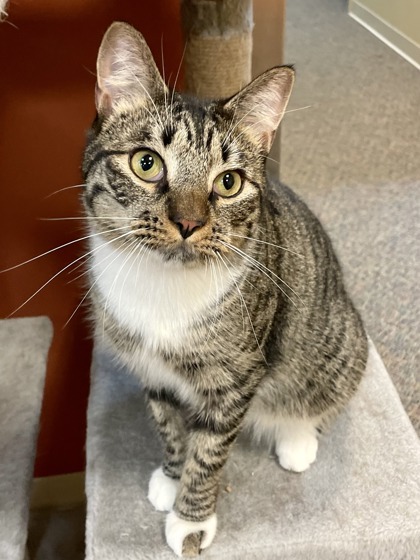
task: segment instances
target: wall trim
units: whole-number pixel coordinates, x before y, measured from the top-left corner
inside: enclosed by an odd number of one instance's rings
[[[36,478],[33,479],[31,491],[30,506],[31,509],[47,508],[70,508],[81,504],[85,502],[85,472],[78,472],[76,473]]]
[[[356,21],[367,29],[378,38],[418,69],[420,69],[420,45],[386,21],[378,15],[355,0],[349,0],[349,15]]]

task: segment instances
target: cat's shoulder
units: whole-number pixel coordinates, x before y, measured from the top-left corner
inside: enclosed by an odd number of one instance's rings
[[[267,204],[271,207],[275,214],[287,211],[310,213],[311,212],[304,200],[291,188],[282,182],[270,176],[267,177],[266,200]]]

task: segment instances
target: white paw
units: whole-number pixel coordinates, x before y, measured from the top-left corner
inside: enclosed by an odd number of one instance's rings
[[[171,511],[175,500],[179,482],[165,475],[161,467],[160,467],[154,471],[150,479],[149,484],[148,498],[149,500],[157,511]]]
[[[179,557],[182,557],[182,552],[184,539],[189,535],[194,533],[203,532],[204,534],[201,541],[201,549],[207,548],[212,542],[216,533],[217,525],[217,516],[214,514],[204,521],[200,522],[194,522],[181,519],[173,510],[167,515],[165,532],[168,545]]]
[[[285,439],[281,441],[276,448],[276,452],[279,458],[280,465],[285,469],[297,472],[304,472],[315,461],[318,447],[318,442],[315,435],[311,434],[302,435],[295,439]]]

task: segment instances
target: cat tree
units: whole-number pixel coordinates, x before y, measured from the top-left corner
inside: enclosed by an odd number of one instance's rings
[[[417,559],[420,542],[420,443],[377,352],[371,343],[367,373],[356,396],[335,425],[331,433],[321,440],[317,461],[306,472],[299,474],[284,471],[266,449],[256,449],[243,439],[235,447],[224,471],[218,506],[219,530],[211,547],[202,553],[202,558],[210,560],[373,560]],[[171,560],[176,557],[166,545],[163,531],[165,514],[154,511],[147,498],[149,476],[162,459],[158,439],[147,416],[139,382],[127,372],[114,366],[109,356],[97,347],[92,372],[93,381],[89,405],[87,451],[88,458],[87,473],[88,518],[86,560]]]
[[[24,560],[29,508],[29,497],[32,480],[40,413],[46,369],[47,356],[52,337],[52,324],[46,317],[0,320],[0,556],[1,560]]]

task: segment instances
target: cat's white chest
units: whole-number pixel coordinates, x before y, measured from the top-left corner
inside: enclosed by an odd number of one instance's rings
[[[116,320],[134,334],[141,334],[146,344],[151,348],[178,348],[184,343],[192,324],[203,319],[205,315],[219,299],[233,281],[233,272],[210,266],[201,266],[191,269],[185,267],[180,263],[166,263],[152,251],[145,252],[140,249],[130,253],[130,249],[121,251],[104,242],[103,238],[97,236],[92,239],[93,258],[92,269],[95,285],[101,292],[107,309],[111,311]]]

